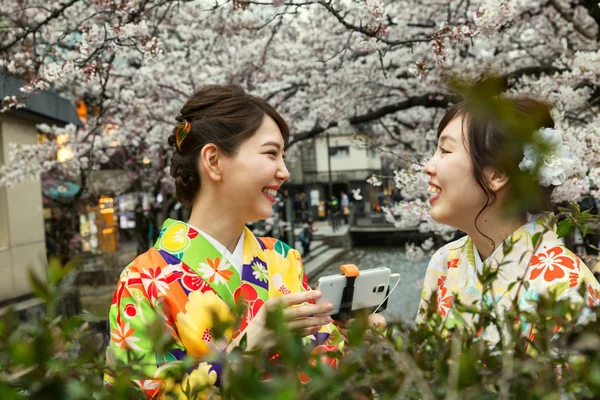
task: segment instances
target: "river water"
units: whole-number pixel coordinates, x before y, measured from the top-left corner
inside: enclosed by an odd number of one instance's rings
[[[362,270],[378,267],[389,267],[393,273],[400,273],[400,282],[389,298],[387,309],[382,313],[388,321],[400,319],[407,320],[414,320],[418,307],[424,277],[429,259],[412,260],[407,258],[403,247],[359,247],[350,249],[333,263],[329,265],[317,276],[312,279],[310,283],[313,288],[319,277],[334,274],[341,273],[339,266],[343,264],[355,264]],[[396,279],[392,278],[390,284],[392,288],[396,284]]]

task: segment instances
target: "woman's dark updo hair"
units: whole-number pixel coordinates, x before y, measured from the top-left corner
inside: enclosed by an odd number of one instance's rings
[[[535,214],[551,210],[551,197],[553,186],[546,188],[539,185],[527,171],[520,171],[518,166],[524,156],[523,151],[524,142],[529,141],[534,131],[544,128],[554,128],[555,124],[551,116],[551,105],[531,97],[523,96],[509,99],[498,99],[482,106],[481,101],[465,100],[448,109],[440,122],[437,133],[438,139],[447,125],[456,117],[463,117],[463,140],[470,156],[474,178],[486,195],[486,203],[475,218],[475,226],[482,235],[490,238],[477,228],[477,220],[486,208],[497,201],[496,195],[487,182],[484,172],[485,167],[496,168],[512,178],[517,178],[520,186],[511,183],[509,187],[518,198],[526,198],[526,203],[520,205],[517,211],[522,214],[529,213]],[[495,109],[490,112],[490,104]],[[527,193],[522,192],[525,185]]]
[[[180,145],[181,149],[177,148],[175,129],[168,139],[169,145],[175,148],[171,161],[170,174],[175,179],[176,193],[178,199],[185,207],[190,207],[201,185],[198,167],[198,161],[201,150],[207,144],[212,143],[228,156],[235,156],[242,143],[256,132],[262,123],[265,116],[269,116],[276,122],[283,136],[285,149],[289,141],[289,128],[285,121],[277,111],[263,99],[246,93],[241,87],[234,85],[206,85],[199,90],[184,104],[177,119],[178,122],[188,121],[192,128]]]

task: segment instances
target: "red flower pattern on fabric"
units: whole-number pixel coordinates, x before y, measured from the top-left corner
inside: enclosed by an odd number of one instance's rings
[[[457,258],[455,258],[449,261],[448,260],[447,267],[449,269],[454,268],[458,268],[459,259]]]
[[[263,300],[259,298],[258,293],[254,287],[247,283],[243,282],[239,288],[234,293],[234,301],[238,304],[244,303],[245,308],[240,320],[240,324],[238,330],[233,334],[233,338],[235,338],[241,334],[246,328],[249,323],[256,315],[260,309],[264,304]]]
[[[183,271],[182,279],[181,281],[184,287],[189,290],[192,291],[202,290],[205,286],[209,286],[204,279],[203,279],[197,274],[193,270],[183,263],[181,263]]]
[[[324,344],[315,347],[311,353],[311,359],[309,360],[309,364],[311,367],[315,367],[319,361],[323,365],[327,365],[332,368],[337,368],[338,364],[338,359],[330,354],[338,351],[337,346],[325,345]],[[310,383],[311,379],[307,374],[303,372],[299,372],[298,375],[300,381],[304,384]]]
[[[565,268],[572,270],[576,270],[577,263],[576,259],[568,255],[565,251],[565,249],[559,246],[555,246],[546,251],[542,251],[532,257],[530,264],[533,268],[530,274],[530,280],[536,279],[543,274],[543,279],[548,282],[550,282],[565,277]]]
[[[186,236],[190,239],[193,239],[197,237],[199,233],[198,231],[193,228],[189,227],[189,228],[188,232]]]
[[[127,304],[124,308],[125,315],[130,318],[132,318],[136,316],[137,314],[137,309],[135,305],[131,304]]]
[[[147,269],[143,269],[140,275],[143,285],[150,299],[156,299],[158,296],[158,292],[165,294],[168,287],[168,283],[166,277],[159,266],[155,269],[151,268]]]
[[[599,296],[599,292],[596,290],[594,288],[591,284],[588,284],[588,303],[590,307],[594,307],[600,304]]]
[[[445,284],[446,277],[439,277],[437,283],[438,287],[437,294],[437,311],[440,315],[445,316],[447,315],[449,311],[453,304],[453,295],[449,294]]]
[[[579,279],[579,274],[575,272],[570,272],[569,275],[569,287],[572,288],[576,287],[578,285]]]

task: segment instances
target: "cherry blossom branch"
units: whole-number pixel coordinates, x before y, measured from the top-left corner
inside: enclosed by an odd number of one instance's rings
[[[12,41],[10,41],[6,44],[0,47],[0,52],[4,52],[27,37],[28,35],[33,34],[37,32],[51,21],[58,18],[70,7],[76,3],[81,0],[70,0],[69,2],[62,4],[59,8],[55,10],[47,17],[42,21],[36,25],[25,30],[25,32],[15,36]]]
[[[560,4],[558,0],[549,0],[549,4],[560,14],[562,18],[571,23],[574,29],[583,36],[590,40],[594,40],[598,37],[595,35],[584,28],[575,20],[573,13],[568,11]],[[596,8],[599,8],[597,4],[596,3]]]
[[[332,6],[330,1],[321,1],[317,2],[322,6],[340,22],[344,26],[348,29],[354,31],[361,33],[366,36],[374,38],[381,42],[391,46],[411,46],[418,43],[423,43],[431,41],[431,37],[424,37],[405,40],[389,40],[381,36],[381,30],[379,26],[377,29],[368,29],[362,26],[358,26],[346,21],[344,17]]]
[[[411,97],[400,102],[393,104],[387,105],[367,113],[349,118],[349,123],[353,125],[373,121],[383,117],[383,116],[391,114],[414,107],[420,106],[428,108],[446,108],[452,101],[456,101],[458,97],[440,93],[428,93],[423,95]],[[317,122],[310,131],[302,132],[294,136],[294,139],[289,142],[289,148],[296,143],[312,138],[327,130],[339,126],[339,121],[331,121],[327,126],[322,126]]]
[[[581,0],[580,3],[583,7],[587,9],[589,14],[591,18],[593,18],[597,25],[597,31],[596,40],[600,40],[600,5],[597,0]]]

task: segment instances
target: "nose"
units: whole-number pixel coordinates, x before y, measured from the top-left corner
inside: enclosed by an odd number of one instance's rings
[[[290,174],[282,158],[281,161],[276,173],[276,178],[281,180],[283,182],[282,183],[288,180],[290,176]]]
[[[424,167],[424,172],[429,175],[431,176],[435,175],[436,172],[435,167],[435,158],[436,156],[434,155],[428,160]]]

